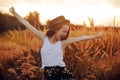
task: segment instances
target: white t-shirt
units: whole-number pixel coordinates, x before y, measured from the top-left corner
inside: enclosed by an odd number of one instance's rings
[[[44,66],[48,67],[55,66],[59,66],[64,67],[65,65],[64,61],[63,60],[63,53],[61,45],[61,41],[56,42],[55,44],[51,44],[47,36],[44,41],[43,45],[41,49],[41,53],[42,63],[42,68],[46,67]]]

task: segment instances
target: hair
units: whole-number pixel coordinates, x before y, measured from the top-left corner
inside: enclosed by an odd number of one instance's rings
[[[65,17],[63,16],[59,16],[53,19],[54,20],[49,21],[47,25],[48,27],[48,31],[46,32],[46,36],[51,37],[53,37],[56,33],[56,32],[62,28],[64,24],[65,25],[71,25],[70,24],[70,21],[65,19]],[[60,40],[66,40],[68,38],[70,31],[70,26],[69,27],[69,29],[67,33],[66,37],[65,37]]]

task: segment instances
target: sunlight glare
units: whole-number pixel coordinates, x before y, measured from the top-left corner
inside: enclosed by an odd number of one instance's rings
[[[18,13],[23,17],[27,15],[28,15],[28,13],[32,11],[32,9],[34,8],[30,7],[30,5],[26,3],[21,3],[23,4],[20,3],[18,4],[17,4],[13,6],[15,9],[17,13]]]
[[[30,13],[28,12],[37,11],[40,15],[40,20],[43,24],[44,22],[45,24],[48,19],[52,19],[60,15],[64,15],[65,17],[71,21],[71,23],[78,24],[82,24],[84,20],[85,23],[86,21],[86,24],[89,24],[88,16],[89,18],[93,18],[93,19],[95,23],[95,25],[103,24],[107,25],[106,24],[111,21],[112,23],[113,19],[113,18],[116,14],[116,12],[118,12],[115,8],[108,4],[102,4],[90,6],[71,6],[55,5],[48,5],[34,4],[20,3],[15,5],[14,6],[16,10],[16,12],[17,12],[23,17],[24,17]],[[118,13],[117,14],[118,16]]]

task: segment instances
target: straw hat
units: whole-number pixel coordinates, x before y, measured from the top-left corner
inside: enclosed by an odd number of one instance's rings
[[[65,19],[65,17],[61,15],[62,16],[59,16],[55,18],[48,23],[49,29],[51,27],[55,27],[56,25],[63,24],[69,24],[71,22],[69,20]]]

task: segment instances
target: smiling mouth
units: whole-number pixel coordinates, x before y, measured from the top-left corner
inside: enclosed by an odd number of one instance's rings
[[[66,36],[61,36],[61,39],[64,39],[65,37]]]

